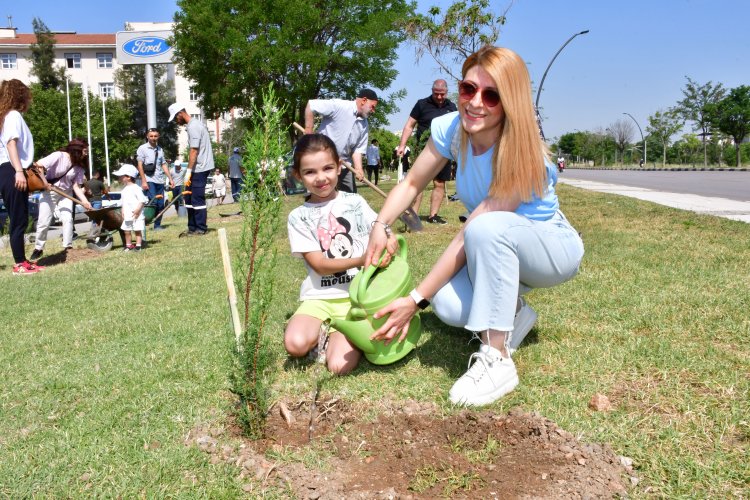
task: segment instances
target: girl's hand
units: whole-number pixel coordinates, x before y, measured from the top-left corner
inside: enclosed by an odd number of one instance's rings
[[[382,223],[376,221],[373,225],[370,235],[368,246],[365,255],[365,267],[371,264],[377,266],[383,253],[383,250],[387,248],[388,240],[385,229]],[[392,251],[388,253],[392,255]]]
[[[22,191],[26,191],[27,189],[27,183],[26,178],[23,172],[23,171],[19,172],[15,172],[15,186],[17,190]]]
[[[386,251],[383,255],[381,252],[382,258],[380,262],[379,267],[383,268],[387,267],[390,263],[394,254],[395,254],[399,247],[398,242],[395,236],[391,234],[388,238],[386,242]]]
[[[374,332],[369,339],[374,340],[384,340],[386,345],[390,343],[399,333],[398,342],[402,342],[406,337],[411,319],[418,311],[418,307],[412,298],[407,296],[399,298],[395,300],[374,314],[373,318],[377,319],[390,314],[383,326]]]

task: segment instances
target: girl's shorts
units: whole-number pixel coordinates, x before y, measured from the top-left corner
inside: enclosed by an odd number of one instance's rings
[[[348,297],[338,299],[311,299],[303,300],[301,304],[296,311],[294,315],[301,314],[308,315],[324,321],[329,318],[334,319],[344,319],[351,308],[351,303]]]
[[[124,221],[121,226],[121,229],[125,231],[143,231],[145,228],[145,218],[139,218],[139,219],[127,221]]]

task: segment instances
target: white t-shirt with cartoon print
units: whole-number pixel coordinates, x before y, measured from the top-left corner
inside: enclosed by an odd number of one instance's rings
[[[377,215],[361,196],[353,193],[339,192],[335,199],[322,203],[306,203],[290,212],[288,219],[288,232],[291,249],[293,256],[303,259],[308,275],[301,285],[300,300],[345,298],[349,296],[349,285],[359,269],[355,268],[332,275],[321,276],[312,269],[303,258],[303,253],[314,252],[322,252],[326,258],[354,258],[363,256],[368,244],[370,229]]]

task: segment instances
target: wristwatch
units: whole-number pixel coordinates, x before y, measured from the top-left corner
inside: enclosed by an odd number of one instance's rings
[[[413,299],[418,307],[423,310],[427,308],[430,304],[430,301],[424,298],[415,288],[410,293],[409,291],[409,296]]]

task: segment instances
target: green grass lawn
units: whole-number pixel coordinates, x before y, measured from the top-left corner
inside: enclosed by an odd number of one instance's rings
[[[216,232],[204,238],[177,239],[185,219],[168,219],[168,230],[150,234],[151,246],[141,254],[123,254],[118,248],[89,261],[55,266],[36,276],[12,276],[10,249],[0,250],[0,479],[0,496],[15,498],[33,496],[236,496],[242,494],[237,468],[211,463],[196,447],[184,446],[185,435],[196,425],[224,425],[232,404],[227,381],[233,343]],[[588,192],[560,184],[559,191],[563,210],[583,236],[587,251],[579,276],[560,288],[533,291],[527,298],[539,314],[539,322],[515,357],[522,385],[491,408],[503,412],[516,406],[542,413],[586,441],[608,442],[617,453],[634,459],[641,481],[632,494],[677,497],[747,497],[750,493],[750,225],[686,212],[618,196]],[[465,332],[445,327],[429,312],[423,315],[425,332],[415,353],[395,365],[377,368],[365,362],[351,375],[325,383],[324,392],[352,401],[415,400],[432,401],[453,412],[445,397],[452,383],[465,369],[469,354],[476,349]],[[277,299],[269,326],[274,348],[282,353],[283,322],[294,311],[304,268],[289,255],[285,231],[278,235]],[[412,273],[422,278],[458,227],[459,203],[448,203],[441,212],[451,224],[407,235]],[[293,401],[308,397],[313,384],[309,364],[279,356],[273,396]],[[217,217],[236,210],[237,205],[211,208],[209,226],[227,228],[231,245],[239,233],[241,221]],[[587,401],[597,392],[608,395],[616,409],[601,414],[587,409]],[[383,201],[368,189],[361,190],[376,210]],[[286,200],[286,213],[302,200],[295,196]],[[50,241],[47,254],[59,250],[59,242]]]

